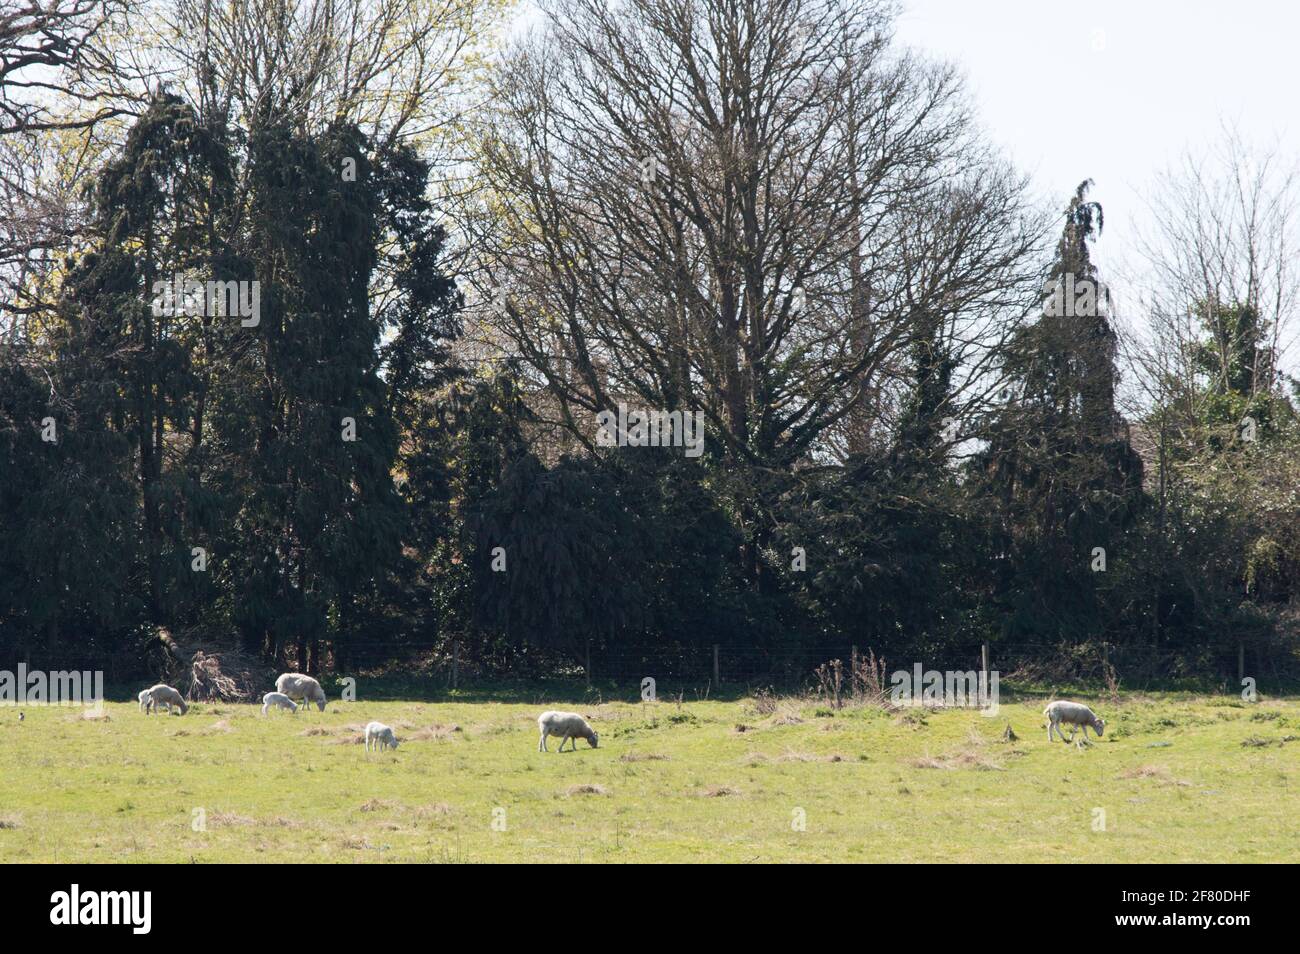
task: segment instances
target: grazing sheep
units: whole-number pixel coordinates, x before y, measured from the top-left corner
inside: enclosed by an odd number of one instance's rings
[[[152,704],[150,689],[143,689],[138,695],[139,706],[141,710],[148,712]]]
[[[270,707],[275,707],[287,709],[296,714],[299,707],[285,694],[278,692],[269,692],[264,695],[261,710],[262,715],[266,715]]]
[[[584,737],[592,748],[596,748],[598,744],[598,735],[579,714],[559,711],[545,711],[538,719],[540,734],[538,751],[549,751],[546,742],[548,736],[562,736],[559,751],[563,751],[565,742],[571,742],[571,751],[576,749],[576,737]]]
[[[1053,738],[1053,731],[1064,742],[1073,742],[1076,730],[1081,726],[1083,730],[1083,740],[1087,740],[1087,728],[1092,727],[1099,738],[1103,735],[1105,721],[1096,716],[1090,708],[1082,704],[1061,700],[1051,703],[1044,711],[1044,715],[1049,719],[1048,734],[1049,743]],[[1062,724],[1071,725],[1071,736],[1067,741],[1061,729]]]
[[[319,682],[312,677],[297,673],[285,673],[276,678],[276,691],[293,699],[302,698],[304,707],[311,702],[315,703],[320,711],[324,711],[326,706],[326,696]]]
[[[150,697],[150,706],[155,709],[159,706],[167,706],[170,715],[173,706],[178,706],[183,716],[188,710],[188,705],[177,690],[164,684],[157,684],[148,690]]]
[[[390,746],[395,750],[398,746],[398,742],[391,727],[376,721],[370,721],[365,728],[365,751],[371,751],[372,742],[377,750],[382,751],[385,747]]]

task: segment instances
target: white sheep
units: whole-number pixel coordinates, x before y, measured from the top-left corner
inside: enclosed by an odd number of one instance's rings
[[[139,706],[141,710],[148,712],[152,704],[150,689],[143,689],[138,695]]]
[[[592,749],[598,746],[598,735],[580,714],[560,711],[546,711],[539,716],[538,722],[540,734],[538,751],[549,751],[546,742],[548,736],[562,736],[559,751],[563,751],[565,742],[571,742],[571,751],[576,749],[576,738],[581,737],[587,740]]]
[[[327,700],[323,689],[318,681],[312,677],[298,673],[285,673],[276,678],[276,691],[293,699],[302,698],[304,707],[311,702],[315,702],[321,712],[325,710]]]
[[[150,698],[149,707],[155,709],[160,706],[166,706],[170,715],[173,706],[178,706],[183,716],[188,710],[188,705],[177,690],[164,684],[157,684],[148,690]]]
[[[390,746],[394,749],[398,748],[399,743],[394,734],[392,728],[377,721],[370,721],[365,728],[365,751],[370,751],[373,744],[377,751],[382,751],[385,747]]]
[[[262,715],[266,715],[270,707],[275,707],[287,709],[296,714],[299,707],[285,694],[278,692],[269,692],[264,695],[261,710]]]
[[[1099,738],[1103,735],[1105,721],[1100,719],[1087,705],[1061,700],[1051,703],[1044,711],[1044,715],[1049,719],[1048,734],[1049,743],[1053,740],[1053,731],[1063,742],[1067,741],[1061,729],[1062,724],[1071,725],[1071,735],[1068,741],[1073,743],[1075,733],[1080,726],[1083,730],[1083,740],[1087,740],[1089,726],[1093,728]]]

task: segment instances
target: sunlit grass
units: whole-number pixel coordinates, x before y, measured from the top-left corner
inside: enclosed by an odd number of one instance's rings
[[[968,710],[885,712],[875,708],[829,710],[825,703],[781,701],[775,712],[760,712],[748,701],[592,705],[556,697],[545,704],[584,712],[601,734],[600,748],[545,754],[536,751],[536,704],[489,702],[331,702],[328,711],[260,716],[258,706],[195,705],[186,717],[144,716],[133,703],[109,703],[107,720],[85,720],[79,710],[54,708],[0,709],[0,860],[7,862],[736,861],[1294,861],[1299,855],[1300,701],[1270,699],[1247,705],[1232,697],[1173,695],[1094,704],[1108,722],[1106,737],[1085,750],[1046,741],[1041,698],[1005,705],[995,719]],[[403,745],[394,753],[364,755],[359,729],[373,717],[393,725]],[[1008,723],[1021,738],[1002,742]]]

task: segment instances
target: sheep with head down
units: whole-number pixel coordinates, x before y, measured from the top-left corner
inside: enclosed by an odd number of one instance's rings
[[[1098,717],[1087,705],[1061,700],[1051,703],[1044,711],[1044,715],[1049,719],[1048,732],[1049,743],[1053,740],[1053,732],[1064,742],[1067,742],[1061,728],[1063,724],[1072,727],[1069,742],[1073,742],[1076,730],[1082,726],[1083,740],[1087,741],[1087,731],[1089,727],[1093,728],[1099,738],[1104,734],[1105,721]]]
[[[303,707],[310,703],[315,703],[320,711],[325,710],[327,700],[323,689],[320,684],[315,678],[299,673],[284,673],[278,677],[275,684],[276,691],[292,699],[302,699]]]
[[[369,752],[373,746],[376,750],[381,751],[386,747],[390,747],[396,750],[399,744],[391,727],[377,721],[372,721],[366,725],[364,733],[365,750]]]
[[[546,742],[548,736],[559,736],[561,740],[559,751],[563,751],[564,744],[568,741],[571,745],[571,751],[576,749],[576,738],[581,737],[587,740],[592,749],[598,746],[598,735],[580,714],[553,710],[542,713],[538,720],[540,734],[538,751],[549,751]]]
[[[261,710],[261,715],[266,715],[269,709],[273,707],[286,709],[296,714],[299,707],[285,694],[278,692],[269,692],[264,695]]]
[[[183,716],[188,710],[188,705],[177,690],[164,684],[157,684],[149,689],[149,703],[146,709],[146,713],[151,709],[156,709],[160,706],[166,706],[170,714],[173,707],[178,707]]]

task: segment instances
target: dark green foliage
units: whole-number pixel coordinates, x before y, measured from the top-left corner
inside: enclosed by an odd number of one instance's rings
[[[1070,204],[1048,287],[1062,288],[1064,299],[1049,294],[1043,314],[1011,343],[1004,358],[1009,399],[987,423],[988,445],[973,460],[969,477],[994,510],[989,534],[996,582],[992,600],[1003,616],[1002,635],[1013,640],[1040,637],[1076,641],[1106,634],[1105,614],[1098,586],[1111,561],[1132,555],[1120,546],[1121,536],[1143,508],[1142,462],[1130,446],[1114,402],[1116,385],[1116,340],[1108,320],[1105,292],[1090,261],[1089,243],[1102,226],[1101,207],[1084,200],[1090,183],[1082,183]],[[1093,298],[1078,309],[1072,288],[1086,289]],[[1095,562],[1102,551],[1108,564],[1105,571]]]
[[[462,298],[444,264],[447,236],[426,194],[429,165],[406,147],[376,151],[354,127],[309,132],[266,109],[246,132],[208,125],[177,97],[159,96],[91,186],[95,225],[87,250],[68,263],[55,324],[40,348],[0,354],[0,647],[7,654],[113,653],[137,659],[142,638],[159,626],[223,635],[279,663],[351,673],[429,652],[484,669],[572,666],[591,656],[597,671],[637,675],[679,662],[697,672],[715,644],[734,657],[777,659],[871,647],[894,663],[970,660],[975,646],[1108,642],[1133,659],[1160,660],[1182,672],[1227,671],[1238,638],[1277,649],[1276,616],[1299,596],[1300,526],[1292,497],[1300,426],[1272,373],[1266,330],[1249,306],[1200,304],[1206,330],[1192,395],[1199,418],[1173,420],[1168,406],[1135,423],[1160,436],[1160,489],[1154,490],[1115,404],[1117,343],[1099,286],[1097,309],[1063,314],[1052,302],[998,354],[1008,390],[996,410],[972,428],[982,438],[966,466],[955,465],[944,429],[958,368],[937,316],[915,315],[898,362],[897,417],[872,436],[876,449],[839,464],[777,455],[742,463],[707,440],[703,457],[639,447],[562,455],[536,406],[536,382],[510,360],[465,370],[453,358]],[[221,314],[156,314],[150,290],[175,275],[258,283],[260,310],[254,325]],[[1083,183],[1070,204],[1048,281],[1097,282],[1089,249],[1103,222]],[[1239,436],[1245,417],[1260,430],[1257,444]],[[41,440],[43,419],[53,418],[58,440]],[[207,570],[193,569],[195,547],[207,553]]]

